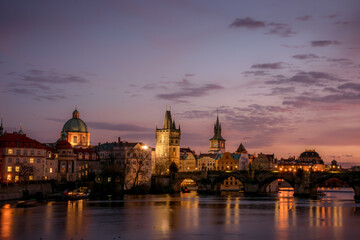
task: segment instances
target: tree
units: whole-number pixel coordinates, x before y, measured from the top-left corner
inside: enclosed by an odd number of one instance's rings
[[[149,169],[145,166],[150,166],[151,159],[150,154],[149,152],[145,150],[142,146],[138,145],[131,150],[127,155],[128,155],[126,162],[126,164],[125,188],[128,190],[135,190],[145,185],[148,181],[149,180],[147,176]]]
[[[18,167],[19,182],[20,181],[25,181],[29,180],[29,176],[33,176],[34,172],[34,167],[29,165],[26,163],[19,163],[16,165],[16,169]]]

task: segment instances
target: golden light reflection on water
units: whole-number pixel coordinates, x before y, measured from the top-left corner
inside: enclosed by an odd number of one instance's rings
[[[288,237],[289,231],[286,230],[288,230],[290,226],[292,226],[296,225],[296,208],[294,200],[293,195],[294,192],[290,189],[284,189],[283,191],[279,191],[278,195],[280,200],[275,203],[275,227],[277,230],[278,235],[278,239],[288,239]]]
[[[67,234],[74,235],[72,234],[77,234],[77,231],[84,228],[85,224],[83,221],[84,215],[83,217],[84,200],[80,200],[76,201],[68,201],[67,207],[66,224],[66,230]]]
[[[6,204],[2,207],[1,212],[1,232],[1,236],[3,239],[10,238],[11,236],[13,220],[13,215],[14,209],[10,207],[12,206],[10,204]]]

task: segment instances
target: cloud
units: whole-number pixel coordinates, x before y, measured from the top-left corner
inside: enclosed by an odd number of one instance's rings
[[[293,76],[289,78],[280,77],[276,80],[271,80],[264,82],[267,84],[285,84],[283,83],[293,84],[314,85],[314,84],[321,85],[325,82],[341,82],[346,81],[328,73],[311,71],[312,72],[306,72],[302,71]]]
[[[259,76],[264,76],[269,75],[268,73],[264,71],[259,70],[257,71],[246,71],[242,73],[246,76],[248,75]]]
[[[7,85],[8,91],[13,93],[27,95],[31,95],[34,99],[39,101],[44,100],[51,101],[55,101],[68,98],[63,93],[63,85],[84,84],[89,82],[88,80],[80,76],[64,73],[57,73],[53,71],[44,71],[36,69],[30,69],[25,73],[21,73],[13,72],[6,74],[15,78],[16,80]],[[53,87],[57,86],[57,88]]]
[[[335,18],[339,15],[336,14],[333,14],[329,15],[323,16],[323,18],[326,18],[331,19]]]
[[[295,19],[302,21],[307,21],[311,19],[311,16],[307,15],[299,17],[298,17]]]
[[[341,44],[341,43],[337,41],[323,40],[319,40],[317,41],[311,41],[311,46],[314,47],[322,47],[332,45],[337,45]]]
[[[170,93],[161,94],[157,94],[157,98],[173,101],[183,102],[184,103],[189,101],[183,99],[185,99],[191,97],[200,97],[208,95],[211,91],[220,90],[224,89],[224,87],[218,84],[203,84],[199,86],[191,83],[186,79],[181,80],[183,81],[175,82],[175,86],[176,85],[178,90]]]
[[[349,21],[338,21],[333,23],[335,24],[333,25],[346,25],[350,23]]]
[[[53,72],[46,72],[39,70],[35,70],[33,69],[28,71],[28,74],[26,74],[20,75],[20,79],[25,82],[41,83],[56,84],[79,83],[86,83],[89,81],[81,77],[70,74],[61,74]]]
[[[245,18],[237,18],[229,25],[230,27],[243,28],[253,29],[260,28],[264,28],[265,26],[265,22],[261,21],[254,20],[251,18],[247,17]]]
[[[316,59],[320,57],[314,54],[298,54],[291,57],[293,57],[293,58],[301,60],[310,59]]]
[[[94,129],[108,130],[113,131],[130,131],[134,132],[151,131],[152,129],[136,125],[132,124],[122,123],[120,124],[116,124],[107,122],[91,122],[88,121],[86,122],[88,126]]]
[[[194,77],[196,75],[194,74],[189,73],[184,75],[186,77]]]
[[[358,83],[349,83],[351,82],[343,84],[339,86],[338,85],[338,89],[348,89],[360,92],[360,84]]]
[[[284,68],[281,62],[274,62],[276,63],[272,63],[256,64],[252,65],[251,68],[260,69],[280,69]]]
[[[282,37],[289,37],[296,34],[296,32],[292,30],[290,26],[286,24],[278,23],[272,23],[274,22],[268,24],[268,25],[270,28],[268,32],[264,34],[271,34],[278,35]]]
[[[288,37],[297,33],[291,29],[291,27],[287,24],[273,22],[267,23],[263,21],[255,20],[249,17],[245,17],[247,18],[237,18],[228,26],[234,28],[239,28],[256,29],[265,28],[269,30],[264,34],[269,34],[278,35],[282,37]]]
[[[270,89],[273,91],[267,96],[280,95],[286,95],[292,93],[296,92],[295,91],[295,87],[277,87]]]

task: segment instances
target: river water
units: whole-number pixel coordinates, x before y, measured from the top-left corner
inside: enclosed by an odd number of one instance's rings
[[[172,195],[156,195],[126,196],[124,200],[110,201],[98,201],[82,200],[63,202],[51,202],[27,208],[16,208],[11,204],[2,203],[0,211],[0,239],[17,239],[21,240],[34,239],[81,239],[85,240],[148,239],[253,239],[360,239],[360,204],[354,202],[352,189],[331,190],[323,189],[327,195],[318,200],[298,199],[292,197],[293,192],[285,190],[271,196],[263,197],[250,197],[239,194],[224,194],[220,196],[199,195],[195,192]]]

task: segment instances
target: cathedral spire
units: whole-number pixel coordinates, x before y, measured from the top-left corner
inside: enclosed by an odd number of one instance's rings
[[[4,131],[3,124],[3,117],[1,114],[1,119],[0,132],[0,136],[4,135],[3,134],[3,129]]]
[[[217,112],[217,117],[216,122],[214,126],[214,136],[210,139],[213,140],[226,140],[222,138],[221,133],[221,125],[219,120],[219,116]]]

